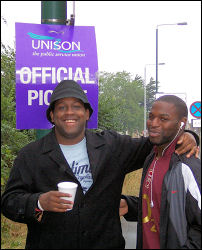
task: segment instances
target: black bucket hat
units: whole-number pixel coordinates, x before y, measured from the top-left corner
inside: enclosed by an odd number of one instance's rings
[[[50,113],[54,108],[55,101],[56,101],[63,98],[70,97],[74,97],[80,99],[84,104],[85,108],[89,109],[90,115],[91,116],[93,112],[93,110],[91,106],[85,93],[81,87],[78,83],[72,80],[63,80],[57,85],[52,94],[50,100],[50,104],[46,112],[47,119],[52,123],[50,115]]]

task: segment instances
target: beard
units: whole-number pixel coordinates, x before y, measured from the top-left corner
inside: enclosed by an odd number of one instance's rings
[[[166,145],[170,143],[174,138],[176,136],[176,132],[174,135],[173,133],[170,135],[166,135],[162,133],[158,138],[150,137],[149,135],[149,139],[152,144],[158,146]]]
[[[57,127],[57,130],[61,136],[67,139],[73,139],[84,133],[85,129],[85,125],[84,124],[80,124],[78,127],[72,130],[70,130],[70,131],[62,127]]]
[[[85,135],[86,122],[82,122],[74,126],[67,127],[62,124],[56,123],[55,127],[55,131],[57,139],[59,144],[69,145],[78,143],[81,139],[82,140]]]
[[[170,141],[170,137],[164,137],[160,140],[156,140],[150,139],[150,141],[153,145],[160,146],[166,144],[168,144],[172,139]]]

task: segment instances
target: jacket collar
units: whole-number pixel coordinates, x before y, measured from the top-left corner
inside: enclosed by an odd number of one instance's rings
[[[96,179],[101,168],[101,166],[105,166],[102,163],[101,159],[104,159],[105,157],[103,154],[103,149],[105,145],[105,141],[102,136],[99,135],[91,131],[87,130],[86,131],[86,137],[87,151],[89,159],[91,170],[94,183]]]
[[[44,141],[42,151],[42,153],[46,153],[53,150],[58,149],[59,145],[56,138],[55,134],[55,130],[54,127],[53,127],[50,133],[43,138],[42,138]]]
[[[45,137],[44,138],[44,142],[42,150],[42,153],[46,153],[55,149],[57,149],[59,148],[59,144],[58,143],[55,135],[55,131],[54,127],[53,127],[50,133]],[[104,139],[103,138],[99,136],[95,136],[95,133],[90,131],[91,130],[86,129],[85,134],[87,143],[87,147],[92,147],[90,148],[96,149],[104,145],[105,143]]]
[[[101,155],[103,154],[103,150],[99,150],[105,145],[105,141],[102,136],[98,135],[97,135],[93,132],[87,129],[86,129],[85,133],[86,139],[87,151],[91,168],[93,180],[95,182],[98,172],[98,168],[99,170],[101,165],[100,159],[105,158]],[[61,168],[68,172],[68,174],[74,176],[74,175],[69,166],[67,168],[67,164],[65,159],[62,153],[56,138],[55,134],[55,130],[53,127],[52,130],[48,135],[43,138],[44,140],[42,151],[42,153],[48,153],[49,151],[49,156],[57,163],[55,164],[59,164]]]
[[[68,165],[64,156],[57,141],[55,134],[55,130],[54,127],[53,127],[51,132],[46,136],[43,138],[42,138],[44,141],[42,151],[43,154],[47,154],[55,163],[55,167],[56,166],[60,169],[58,170],[64,174],[67,173],[67,174],[72,176],[73,180],[74,178],[76,183],[77,181],[77,180],[72,171],[69,165]]]

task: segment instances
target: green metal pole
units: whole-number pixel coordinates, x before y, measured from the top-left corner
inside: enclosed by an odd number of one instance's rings
[[[67,18],[67,1],[41,1],[41,24],[67,25],[66,24]],[[36,139],[39,139],[47,134],[52,130],[48,129],[39,129],[37,130],[36,131]]]
[[[67,1],[41,1],[41,24],[56,24],[65,25],[67,20]]]

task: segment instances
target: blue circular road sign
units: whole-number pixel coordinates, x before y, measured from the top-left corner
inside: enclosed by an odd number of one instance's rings
[[[190,105],[190,111],[191,115],[195,117],[196,118],[200,119],[201,117],[201,102],[199,101],[197,101],[193,103]]]

